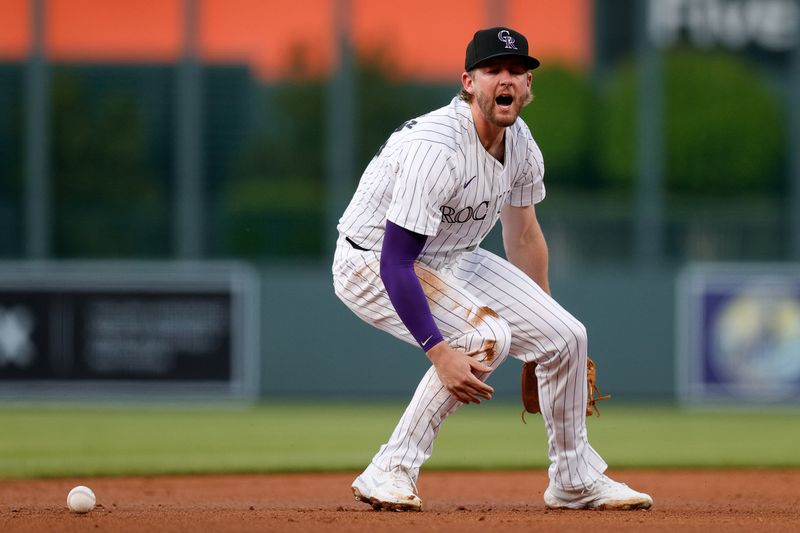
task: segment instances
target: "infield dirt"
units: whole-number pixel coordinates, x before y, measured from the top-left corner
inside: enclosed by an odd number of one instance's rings
[[[655,506],[649,511],[546,511],[541,498],[547,482],[545,471],[503,472],[423,472],[419,484],[424,513],[377,512],[353,499],[349,487],[356,473],[225,476],[200,476],[27,480],[0,480],[0,532],[98,531],[130,532],[229,531],[350,531],[437,531],[441,532],[536,531],[800,531],[800,470],[728,470],[658,471],[624,470],[608,472],[613,477],[653,496]],[[68,512],[65,501],[68,491],[77,484],[89,485],[97,495],[98,507],[84,516]]]

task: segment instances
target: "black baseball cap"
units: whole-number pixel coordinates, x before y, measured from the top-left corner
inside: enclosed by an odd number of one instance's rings
[[[504,27],[493,27],[477,31],[467,46],[465,61],[465,70],[469,71],[475,68],[479,63],[492,58],[506,56],[519,56],[524,58],[526,66],[529,70],[537,68],[540,64],[539,60],[528,55],[528,41],[522,34],[512,29]]]

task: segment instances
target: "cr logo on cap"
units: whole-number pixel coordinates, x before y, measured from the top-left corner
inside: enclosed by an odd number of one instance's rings
[[[513,36],[511,36],[509,30],[503,28],[498,34],[498,39],[505,43],[505,49],[512,49],[516,50],[517,48],[515,44],[515,40]]]

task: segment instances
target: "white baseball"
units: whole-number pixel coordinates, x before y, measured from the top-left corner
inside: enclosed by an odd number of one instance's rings
[[[85,486],[77,486],[71,489],[67,497],[67,504],[70,510],[76,513],[86,513],[90,511],[95,507],[96,499],[94,492],[89,488]]]

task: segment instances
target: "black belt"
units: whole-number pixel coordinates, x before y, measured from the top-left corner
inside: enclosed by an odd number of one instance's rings
[[[345,237],[345,240],[355,249],[361,251],[371,251],[357,244],[352,240],[348,237]]]

